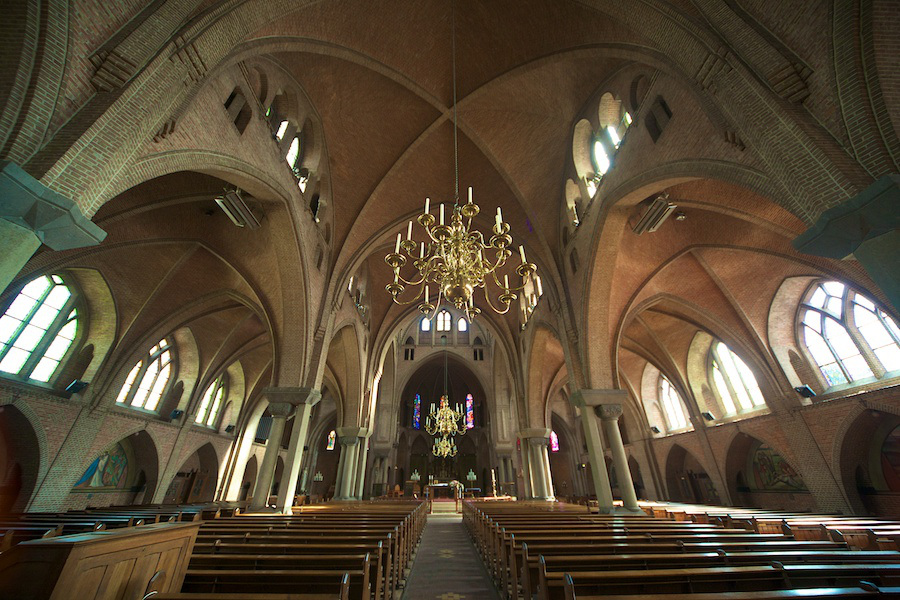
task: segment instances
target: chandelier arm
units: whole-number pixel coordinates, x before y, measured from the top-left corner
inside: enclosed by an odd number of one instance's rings
[[[409,286],[418,286],[422,285],[425,281],[426,277],[420,273],[421,278],[417,281],[411,281],[407,280],[403,277],[398,274],[398,279],[405,284]]]
[[[510,304],[507,304],[505,310],[500,310],[495,307],[492,303],[486,288],[484,292],[485,299],[490,308],[495,312],[499,314],[504,315],[508,312],[510,308]]]

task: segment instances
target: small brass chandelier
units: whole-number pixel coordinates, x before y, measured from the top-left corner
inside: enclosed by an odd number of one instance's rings
[[[480,213],[480,207],[473,202],[472,188],[468,188],[468,202],[461,206],[459,201],[458,118],[457,114],[455,6],[452,21],[453,122],[455,174],[455,191],[452,204],[449,208],[449,219],[445,218],[445,204],[439,204],[439,220],[431,213],[430,198],[425,199],[424,211],[415,219],[425,230],[424,242],[413,240],[413,221],[409,220],[405,238],[398,232],[394,251],[386,255],[385,261],[393,270],[395,279],[384,287],[397,305],[409,305],[419,301],[418,310],[432,319],[443,298],[465,314],[469,322],[482,311],[475,306],[474,295],[476,288],[482,288],[487,306],[499,314],[506,314],[517,296],[515,292],[523,290],[537,269],[536,265],[526,260],[524,246],[518,246],[521,263],[514,271],[523,279],[520,286],[510,286],[509,276],[504,273],[502,283],[499,274],[511,255],[512,238],[509,224],[503,221],[501,209],[497,208],[495,223],[487,240],[481,232],[472,228],[472,219]],[[401,269],[409,262],[417,271],[408,279],[401,275]],[[492,302],[488,288],[491,281],[498,288],[497,305]],[[408,287],[417,289],[415,296],[408,300],[401,300],[400,296]],[[435,296],[431,296],[431,285],[435,290]]]
[[[455,409],[451,408],[447,396],[443,395],[440,400],[438,408],[433,408],[426,420],[426,431],[435,438],[433,452],[435,456],[447,457],[448,453],[438,454],[438,447],[452,446],[452,456],[456,454],[456,448],[453,439],[456,435],[465,435],[467,430],[465,424],[465,414],[461,406],[457,404]],[[441,437],[440,441],[437,436]]]

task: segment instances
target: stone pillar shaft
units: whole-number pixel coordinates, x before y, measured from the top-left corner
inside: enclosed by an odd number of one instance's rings
[[[605,434],[613,456],[613,462],[617,475],[620,490],[625,508],[631,510],[639,510],[635,490],[618,424],[618,420],[622,413],[622,407],[618,405],[603,405],[600,410]]]
[[[595,492],[601,513],[611,513],[614,508],[611,488],[602,446],[602,442],[594,411],[594,407],[602,403],[604,392],[612,391],[622,393],[618,390],[578,390],[572,394],[570,401],[580,409],[580,417],[583,427],[591,465],[591,470]]]
[[[341,445],[341,453],[336,486],[334,500],[354,500],[355,482],[359,452],[359,446],[361,429],[342,427],[337,429],[338,441]]]
[[[285,465],[283,481],[279,488],[276,508],[286,514],[291,514],[300,469],[309,428],[310,416],[315,405],[321,398],[321,393],[317,390],[306,388],[280,388],[281,392],[277,395],[284,396],[292,404],[297,406]]]
[[[293,409],[292,405],[285,403],[276,403],[269,406],[273,419],[262,462],[260,467],[252,501],[250,506],[250,510],[258,510],[266,507],[273,483],[275,469],[283,435],[287,417]]]

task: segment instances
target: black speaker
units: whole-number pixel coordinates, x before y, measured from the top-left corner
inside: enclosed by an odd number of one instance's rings
[[[816,396],[816,394],[807,384],[802,386],[796,387],[793,389],[804,398],[812,398]]]
[[[702,412],[701,414],[706,421],[711,421],[715,420],[715,417],[709,412]]]
[[[654,426],[649,427],[654,434],[659,434],[661,431],[658,427]]]
[[[184,414],[184,410],[174,409],[170,414],[170,418],[171,420],[175,420],[179,418]]]
[[[235,430],[235,426],[233,424],[229,424],[231,425],[226,426],[225,431],[227,433],[231,433]]]
[[[88,383],[77,379],[71,382],[64,391],[71,393],[78,393],[85,389],[88,385]]]

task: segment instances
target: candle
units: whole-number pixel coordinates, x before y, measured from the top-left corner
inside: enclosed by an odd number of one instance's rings
[[[401,237],[403,236],[399,233],[398,233],[396,242],[395,247],[395,253],[399,253],[400,249]]]
[[[542,285],[540,277],[536,277],[536,283],[538,295],[539,297],[543,295],[542,289]]]
[[[408,223],[407,234],[407,240],[411,240],[412,229],[413,225],[411,219]]]
[[[502,222],[502,214],[501,209],[498,205],[496,217],[496,224],[498,228],[501,226]]]
[[[470,186],[468,189],[468,203],[471,204],[473,203],[473,188]]]
[[[440,225],[444,225],[445,220],[444,217],[444,205],[445,204],[441,203],[440,208]]]
[[[428,303],[429,301],[429,288],[426,284],[425,289],[425,303]]]
[[[519,248],[522,264],[526,264],[526,259],[525,255],[524,246],[520,244]]]
[[[425,214],[429,214],[430,210],[430,198],[426,197],[425,204],[425,208],[424,212]]]
[[[424,246],[424,242],[421,242],[420,245],[420,258],[424,258],[424,254],[425,250]]]
[[[507,290],[509,289],[509,285],[508,274],[505,274],[504,277],[504,286]]]

